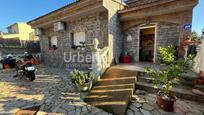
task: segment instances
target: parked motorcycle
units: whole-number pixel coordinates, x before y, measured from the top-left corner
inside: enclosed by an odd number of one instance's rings
[[[4,69],[11,68],[15,68],[16,64],[16,58],[15,60],[11,54],[8,54],[10,55],[6,55],[8,56],[1,59],[0,58],[0,62]]]
[[[13,76],[16,77],[24,77],[24,76],[30,80],[30,81],[34,81],[36,77],[35,72],[36,69],[35,68],[31,62],[29,61],[23,63],[25,64],[20,66],[21,67],[17,66],[17,75]]]

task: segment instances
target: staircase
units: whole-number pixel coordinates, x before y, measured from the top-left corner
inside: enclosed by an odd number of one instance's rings
[[[137,73],[136,71],[132,71],[114,68],[111,68],[106,71],[98,82],[92,89],[89,95],[85,98],[85,102],[86,102],[91,105],[98,107],[110,113],[118,115],[124,115],[125,113],[130,100],[131,94],[132,96],[135,89],[135,85],[136,81]]]
[[[194,88],[201,89],[199,90],[203,91],[204,87],[199,85],[191,86],[193,85],[187,85],[181,84],[179,81],[171,91],[173,93],[179,98],[195,101],[199,102],[203,102],[204,104],[204,96],[200,96],[193,93],[192,90]],[[138,81],[136,87],[138,89],[144,90],[148,92],[155,93],[162,87],[155,88],[153,83],[154,79],[150,77],[143,72],[139,72],[138,77]]]

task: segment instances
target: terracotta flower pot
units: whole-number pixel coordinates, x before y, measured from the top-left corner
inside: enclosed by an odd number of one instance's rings
[[[4,64],[4,69],[9,69],[10,67],[10,65],[6,64]]]
[[[188,40],[184,40],[182,43],[183,46],[187,46],[193,43],[195,43],[195,41]]]
[[[196,80],[196,84],[200,85],[204,85],[204,78],[197,78]]]
[[[157,95],[157,104],[159,107],[160,108],[166,111],[171,112],[174,110],[174,102],[176,101],[176,97],[174,95],[170,96],[173,98],[170,100],[164,99],[160,96],[160,92],[158,92]]]

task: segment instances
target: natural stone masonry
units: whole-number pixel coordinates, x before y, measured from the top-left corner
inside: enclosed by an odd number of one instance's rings
[[[117,15],[118,10],[122,10],[124,7],[125,6],[120,3],[122,1],[118,0],[103,0],[103,4],[104,6],[108,11],[108,47],[110,48],[110,52],[109,56],[111,59],[111,61],[114,57],[116,61],[117,59],[118,61],[120,54],[121,56],[122,51],[123,37],[122,27],[120,21],[118,14]]]
[[[159,62],[160,56],[159,49],[160,47],[164,47],[172,45],[175,46],[179,46],[180,44],[179,35],[180,37],[180,28],[178,24],[166,23],[158,23],[157,26],[157,31],[156,35],[157,33],[156,44],[156,62]]]
[[[90,14],[90,15],[71,20],[67,21],[66,23],[67,28],[66,31],[62,32],[54,32],[54,28],[53,27],[45,28],[44,30],[44,34],[41,38],[40,42],[41,46],[41,50],[42,54],[44,60],[43,60],[46,65],[57,66],[63,68],[65,68],[66,64],[64,62],[64,52],[79,52],[83,54],[89,52],[90,52],[90,48],[88,45],[85,49],[85,51],[77,50],[72,48],[71,35],[72,32],[85,32],[86,36],[85,35],[86,43],[87,44],[92,44],[94,39],[97,38],[99,41],[99,48],[104,48],[102,47],[108,46],[108,38],[107,40],[108,34],[108,27],[107,12],[103,12],[103,13]],[[52,37],[53,36],[57,36],[58,38],[58,49],[56,50],[49,50],[49,42],[48,37]]]
[[[169,46],[170,45],[179,46],[180,41],[179,40],[180,33],[180,29],[179,25],[170,23],[157,23],[156,26],[156,33],[155,38],[156,42],[155,47],[156,45],[156,62],[160,62],[160,57],[159,50],[157,50],[161,47]],[[139,51],[138,53],[139,45],[138,47],[139,43],[139,25],[132,27],[125,31],[124,42],[123,47],[123,51],[129,52],[132,57],[133,59],[133,62],[139,61]],[[132,41],[128,41],[127,39],[128,35],[131,35],[132,39]]]
[[[124,41],[123,47],[123,51],[125,51],[131,55],[133,60],[133,62],[134,62],[138,61],[139,55],[138,55],[139,53],[137,49],[139,48],[139,29],[136,25],[135,27],[133,27],[129,29],[125,32]],[[131,35],[132,39],[132,41],[128,41],[127,39],[128,35]]]

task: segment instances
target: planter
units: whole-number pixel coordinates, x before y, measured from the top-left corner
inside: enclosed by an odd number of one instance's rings
[[[123,63],[131,63],[131,56],[121,56],[120,58],[120,62]]]
[[[196,80],[196,84],[200,85],[204,85],[204,78],[197,78]]]
[[[159,107],[160,108],[166,111],[171,112],[174,110],[174,102],[176,101],[176,97],[174,95],[170,96],[172,97],[172,100],[163,99],[160,95],[160,92],[158,92],[157,95],[157,102],[156,102]]]
[[[10,65],[9,64],[5,64],[3,65],[4,69],[10,69]]]
[[[184,40],[182,43],[183,46],[187,46],[193,43],[195,43],[195,41],[188,40]]]
[[[79,90],[84,92],[87,91],[91,90],[92,86],[92,81],[89,82],[84,84],[85,85],[80,85],[76,83],[75,83]]]

